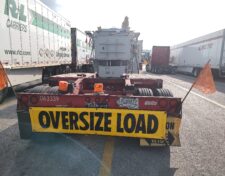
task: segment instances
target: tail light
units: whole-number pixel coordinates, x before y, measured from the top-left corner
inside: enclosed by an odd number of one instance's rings
[[[168,100],[164,99],[163,99],[159,101],[159,105],[162,107],[167,107],[168,103]]]
[[[22,103],[27,104],[28,102],[29,97],[26,95],[22,95],[21,98]]]
[[[170,106],[174,107],[175,106],[177,105],[177,100],[173,99],[170,101]]]

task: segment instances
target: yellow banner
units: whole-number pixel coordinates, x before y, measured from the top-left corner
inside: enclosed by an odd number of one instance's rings
[[[166,125],[166,120],[167,114],[163,111],[157,111],[135,110],[121,109],[85,108],[62,108],[57,107],[47,108],[37,107],[33,107],[29,109],[33,133],[34,132],[45,132],[66,133],[89,134],[120,136],[133,137],[146,138],[165,139]]]

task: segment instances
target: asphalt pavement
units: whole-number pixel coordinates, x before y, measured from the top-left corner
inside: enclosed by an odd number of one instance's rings
[[[22,176],[69,175],[91,175],[95,176],[102,175],[110,175],[159,176],[187,176],[192,175],[196,176],[200,175],[209,176],[221,176],[225,175],[225,82],[216,81],[217,92],[210,95],[206,95],[194,89],[183,104],[183,117],[180,131],[181,147],[167,147],[155,148],[139,147],[139,139],[116,137],[112,137],[88,135],[66,135],[62,134],[36,135],[33,140],[20,140],[16,112],[16,101],[14,97],[8,98],[0,108],[0,176]],[[144,73],[140,76],[147,77],[160,78],[164,80],[164,88],[170,89],[176,97],[184,97],[195,78],[184,75],[156,75]]]

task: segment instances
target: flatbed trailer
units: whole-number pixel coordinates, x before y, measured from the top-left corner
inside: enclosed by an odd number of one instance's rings
[[[160,79],[152,79],[132,78],[128,75],[118,78],[100,78],[93,74],[68,74],[66,75],[59,75],[51,77],[48,84],[44,84],[24,91],[17,95],[18,101],[17,108],[18,120],[20,135],[21,139],[31,139],[35,133],[64,133],[106,135],[110,136],[131,137],[140,139],[140,144],[143,146],[180,146],[179,129],[182,117],[182,110],[181,98],[175,98],[169,90],[163,88],[163,81]],[[60,85],[65,82],[68,86],[66,90],[62,91]]]

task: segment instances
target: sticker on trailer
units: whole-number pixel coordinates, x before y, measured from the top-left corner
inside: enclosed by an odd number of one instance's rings
[[[166,127],[166,120],[167,114],[163,111],[153,111],[139,110],[117,109],[105,109],[101,108],[97,109],[93,108],[54,108],[33,107],[29,109],[33,133],[34,132],[45,132],[66,133],[89,134],[120,136],[133,137],[146,138],[165,139]]]
[[[130,109],[138,109],[139,107],[139,99],[137,98],[133,98],[121,97],[117,102],[117,103],[119,107],[124,107],[122,108],[126,107]]]

